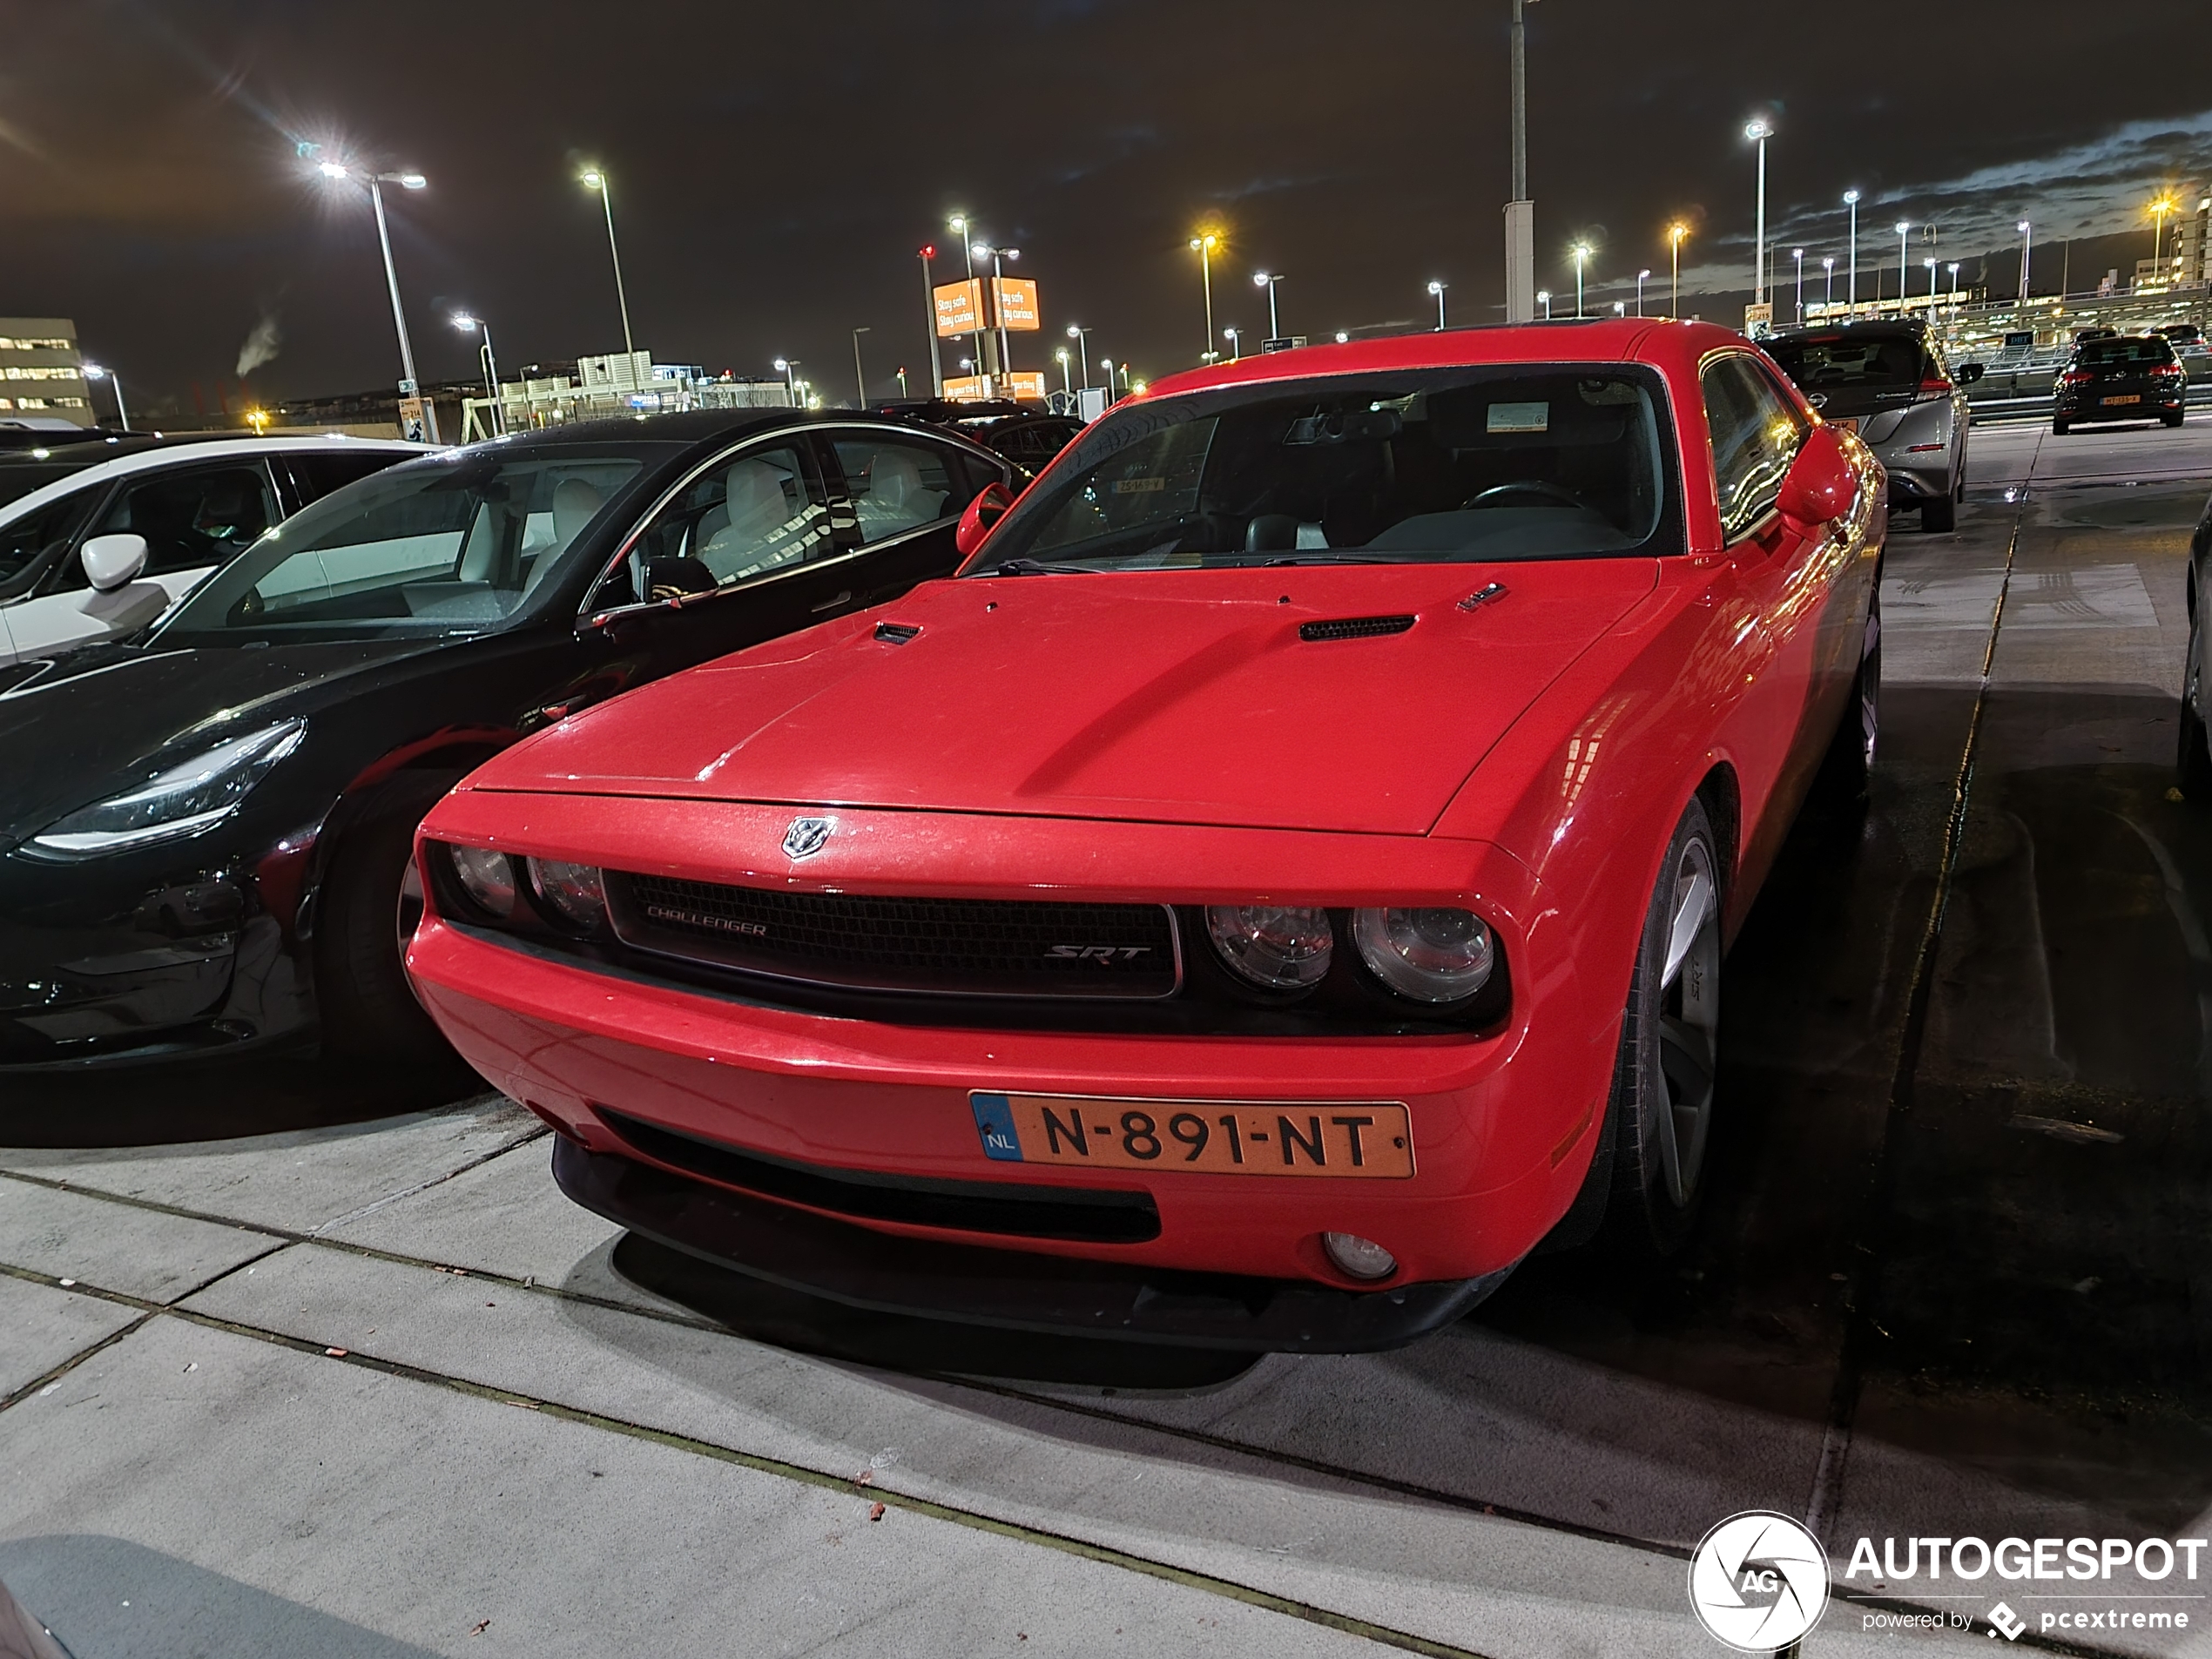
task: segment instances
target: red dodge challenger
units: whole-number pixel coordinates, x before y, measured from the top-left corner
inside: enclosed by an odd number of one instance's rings
[[[668,678],[570,718],[491,760],[428,814],[417,846],[428,905],[408,958],[420,998],[479,1071],[556,1126],[554,1175],[572,1198],[631,1229],[773,1282],[853,1305],[994,1325],[1251,1350],[1345,1351],[1393,1346],[1457,1318],[1544,1240],[1617,1239],[1662,1257],[1688,1234],[1710,1163],[1720,960],[1817,771],[1862,782],[1876,733],[1882,473],[1743,338],[1697,323],[1607,321],[1453,331],[1284,353],[1163,380],[1089,428],[1013,503],[994,485],[962,520],[963,570],[895,602]]]

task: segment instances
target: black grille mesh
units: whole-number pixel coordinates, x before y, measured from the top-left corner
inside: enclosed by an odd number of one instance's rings
[[[1325,620],[1302,624],[1298,631],[1301,639],[1309,642],[1318,642],[1388,636],[1409,631],[1418,621],[1414,615],[1399,615]]]
[[[1162,906],[864,897],[779,892],[630,873],[610,881],[617,931],[625,941],[646,949],[780,977],[865,988],[1057,997],[1161,998],[1177,988],[1176,945],[1170,913]]]

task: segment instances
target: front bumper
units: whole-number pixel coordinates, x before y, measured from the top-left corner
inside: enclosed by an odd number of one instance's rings
[[[1408,1285],[1363,1294],[1305,1282],[1189,1273],[1028,1255],[943,1242],[901,1238],[661,1170],[623,1157],[595,1153],[563,1136],[556,1139],[551,1168],[563,1191],[579,1205],[644,1237],[785,1288],[875,1312],[912,1315],[1001,1329],[1242,1352],[1363,1352],[1401,1346],[1462,1318],[1504,1281],[1509,1269],[1466,1281]]]

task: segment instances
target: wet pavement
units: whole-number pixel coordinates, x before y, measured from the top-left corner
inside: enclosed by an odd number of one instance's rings
[[[2195,1538],[2212,1522],[2211,1236],[2211,806],[2170,798],[2188,533],[2212,483],[2212,425],[2052,436],[2036,428],[1979,429],[1959,534],[1894,523],[1885,570],[1883,751],[1870,800],[1809,809],[1730,959],[1715,1185],[1691,1252],[1656,1282],[1577,1254],[1536,1258],[1469,1321],[1397,1354],[1230,1363],[972,1335],[827,1311],[624,1239],[553,1190],[536,1121],[449,1079],[371,1079],[294,1060],[17,1089],[0,1109],[1,1579],[85,1656],[184,1652],[179,1628],[225,1654],[585,1654],[648,1632],[657,1650],[794,1653],[849,1639],[892,1653],[1336,1653],[1381,1646],[1494,1656],[1721,1652],[1689,1617],[1683,1562],[1709,1527],[1749,1507],[1811,1517],[1841,1574],[1858,1537]],[[2090,1603],[2077,1583],[1852,1577],[1805,1651],[1987,1651],[1987,1629],[1872,1633],[1871,1610],[1935,1609],[1981,1622],[2001,1595],[2029,1623],[2019,1644],[2108,1652],[2194,1652],[2212,1567],[2202,1577],[2093,1587],[2190,1620],[2188,1629],[2046,1633],[2043,1613]]]

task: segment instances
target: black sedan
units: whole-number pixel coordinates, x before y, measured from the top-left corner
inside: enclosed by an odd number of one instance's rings
[[[2169,428],[2183,425],[2188,375],[2167,338],[2153,335],[2103,338],[2080,341],[2056,383],[2053,426],[2054,435],[2063,435],[2077,424],[2158,419]]]
[[[403,465],[327,496],[241,553],[140,644],[97,647],[44,666],[0,699],[0,1067],[76,1065],[322,1035],[327,1049],[385,1055],[434,1052],[442,1042],[414,1001],[400,964],[399,939],[411,929],[409,837],[423,813],[458,777],[519,736],[627,687],[898,595],[954,567],[957,516],[988,484],[1013,482],[1009,463],[969,442],[869,416],[763,412],[674,415],[504,438]]]

